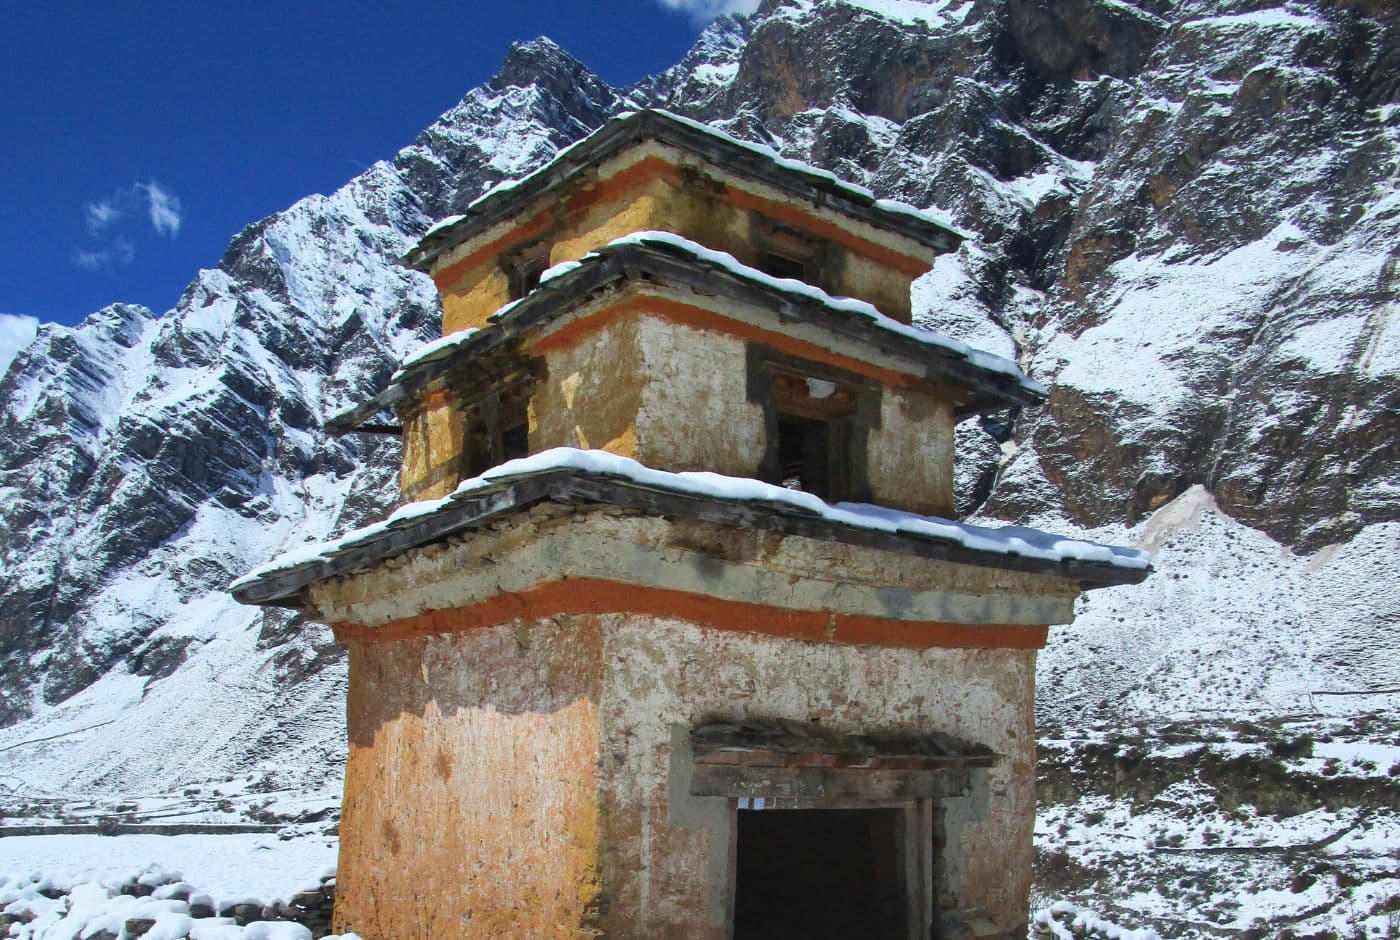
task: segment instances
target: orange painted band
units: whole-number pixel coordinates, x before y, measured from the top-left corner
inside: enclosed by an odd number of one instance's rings
[[[561,214],[558,205],[552,205],[537,212],[491,243],[482,246],[470,254],[435,273],[433,278],[440,291],[448,288],[467,272],[485,261],[505,253],[515,245],[543,231],[551,218]],[[680,179],[674,165],[658,157],[647,157],[592,187],[579,192],[564,205],[562,214],[573,214],[601,201],[639,187],[652,179],[668,177]]]
[[[877,263],[885,264],[911,277],[918,277],[928,272],[931,266],[927,261],[901,253],[851,233],[836,224],[816,217],[793,206],[777,202],[731,187],[725,198],[737,207],[753,209],[774,219],[793,225],[806,233],[843,245]]]
[[[633,295],[569,323],[531,344],[531,351],[542,352],[571,346],[581,338],[628,316],[648,315],[697,329],[710,331],[732,336],[780,351],[797,358],[832,366],[873,379],[889,386],[926,389],[930,384],[920,377],[887,369],[842,355],[824,347],[781,333],[771,331],[688,304],[662,297]]]
[[[947,648],[1040,649],[1046,644],[1047,625],[975,624],[903,620],[820,611],[800,611],[673,590],[584,577],[546,583],[522,593],[496,595],[467,607],[430,611],[375,627],[343,622],[331,625],[338,641],[384,642],[478,629],[522,619],[540,619],[563,615],[632,614],[683,620],[718,630],[753,633],[806,641],[921,649]]]
[[[731,185],[726,193],[725,199],[739,208],[751,209],[816,236],[844,246],[878,264],[885,264],[911,277],[918,277],[930,269],[927,261],[894,250],[854,234],[834,223],[823,220],[799,208],[749,193]],[[563,205],[562,215],[571,215],[657,179],[665,179],[678,184],[681,178],[679,168],[670,161],[658,156],[649,156],[575,195]],[[550,218],[561,214],[556,204],[537,212],[497,239],[433,274],[433,279],[440,291],[448,288],[469,270],[543,231]]]

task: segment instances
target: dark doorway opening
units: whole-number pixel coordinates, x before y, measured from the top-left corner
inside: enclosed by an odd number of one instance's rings
[[[898,809],[830,810],[738,810],[737,852],[735,873],[734,932],[735,940],[816,940],[859,937],[874,940],[905,940],[909,936],[901,832],[904,818]]]

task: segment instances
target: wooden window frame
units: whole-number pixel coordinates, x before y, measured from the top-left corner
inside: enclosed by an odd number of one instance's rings
[[[830,287],[830,278],[824,276],[831,265],[828,260],[829,245],[824,241],[767,219],[763,219],[752,227],[756,250],[756,267],[776,277],[794,277],[793,271],[782,272],[781,268],[791,267],[801,270],[797,280],[820,287]],[[778,272],[773,271],[770,258],[779,259],[782,263]]]
[[[528,412],[533,384],[528,378],[520,378],[477,395],[461,404],[466,416],[462,454],[461,479],[472,478],[512,458],[528,455]],[[510,450],[513,434],[523,424],[526,429],[526,453],[514,453]]]
[[[869,431],[880,427],[881,386],[866,378],[837,368],[796,358],[752,343],[747,347],[747,400],[763,408],[765,441],[757,477],[768,482],[782,484],[780,419],[787,417],[826,422],[828,445],[827,492],[823,497],[828,502],[850,501],[867,502],[871,499],[868,478]],[[811,398],[804,400],[784,392],[784,386],[811,381],[830,383],[840,395],[836,398]]]

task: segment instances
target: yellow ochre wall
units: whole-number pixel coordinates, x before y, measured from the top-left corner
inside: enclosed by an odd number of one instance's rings
[[[765,220],[804,234],[823,247],[820,285],[833,294],[863,298],[896,320],[910,322],[910,281],[931,267],[935,252],[915,242],[813,206],[764,185],[736,179],[714,166],[702,167],[676,150],[647,143],[602,164],[590,177],[567,192],[547,194],[545,204],[531,206],[509,223],[495,226],[447,252],[434,263],[433,274],[443,298],[443,335],[485,324],[487,317],[510,300],[508,279],[498,261],[524,246],[547,244],[550,264],[576,259],[618,237],[646,229],[668,231],[732,254],[747,265],[757,263]]]
[[[334,926],[372,940],[517,937],[724,938],[729,892],[730,814],[725,799],[693,796],[686,790],[687,730],[711,716],[819,722],[833,732],[854,733],[873,728],[910,734],[948,733],[987,745],[1003,756],[994,769],[977,772],[972,796],[943,800],[948,845],[941,863],[959,910],[979,912],[1005,935],[1023,935],[1031,873],[1034,802],[1033,650],[895,649],[795,642],[770,636],[718,631],[667,617],[586,614],[522,620],[460,632],[378,643],[350,643],[349,752],[345,779]]]
[[[401,416],[404,430],[400,483],[401,495],[405,501],[438,498],[451,492],[462,478],[463,449],[465,445],[465,413],[453,400],[449,391],[442,389],[416,403],[412,410]]]
[[[382,644],[351,643],[348,716],[349,741],[337,876],[336,931],[353,931],[370,940],[420,940],[467,937],[578,937],[591,915],[600,883],[598,795],[600,661],[597,631],[560,620]]]

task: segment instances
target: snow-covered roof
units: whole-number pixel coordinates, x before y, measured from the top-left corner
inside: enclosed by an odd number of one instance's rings
[[[900,323],[864,300],[834,296],[817,287],[795,279],[773,277],[730,256],[670,232],[645,231],[620,237],[577,260],[564,262],[543,272],[539,286],[525,297],[505,305],[490,316],[490,327],[465,329],[430,342],[404,359],[387,388],[368,402],[347,409],[327,419],[329,430],[347,430],[410,396],[412,391],[442,374],[444,365],[459,355],[479,355],[499,345],[507,337],[571,309],[562,299],[575,291],[591,291],[627,274],[628,266],[638,266],[655,275],[659,257],[684,257],[689,271],[762,289],[790,308],[796,303],[815,312],[811,321],[838,334],[847,353],[855,351],[846,340],[859,340],[901,350],[923,365],[931,376],[955,381],[977,389],[987,409],[1039,403],[1048,392],[1044,385],[1026,376],[1013,361],[973,347],[940,332]]]
[[[1043,572],[1074,578],[1089,586],[1139,582],[1150,571],[1150,557],[1143,551],[1065,538],[1025,527],[983,527],[866,504],[827,503],[814,495],[755,480],[705,472],[672,472],[649,468],[633,460],[604,451],[556,448],[504,463],[462,483],[449,496],[406,504],[382,521],[328,541],[291,550],[237,579],[228,589],[246,604],[286,602],[314,582],[359,570],[368,565],[483,524],[536,502],[593,503],[645,508],[652,504],[635,498],[638,493],[663,493],[675,498],[665,512],[681,516],[718,503],[745,510],[735,513],[736,524],[793,532],[795,522],[824,522],[828,537],[904,552],[923,550],[922,554],[964,563]],[[579,486],[580,481],[598,484],[591,488]]]
[[[552,160],[523,178],[498,183],[467,206],[465,213],[438,221],[402,260],[407,266],[426,272],[441,253],[516,213],[550,189],[599,164],[626,146],[652,139],[691,152],[742,176],[754,178],[809,201],[904,236],[941,251],[953,250],[966,236],[942,213],[918,208],[899,201],[877,197],[871,189],[839,179],[830,172],[784,157],[770,147],[744,141],[707,125],[660,109],[622,113],[593,133],[558,152]]]

